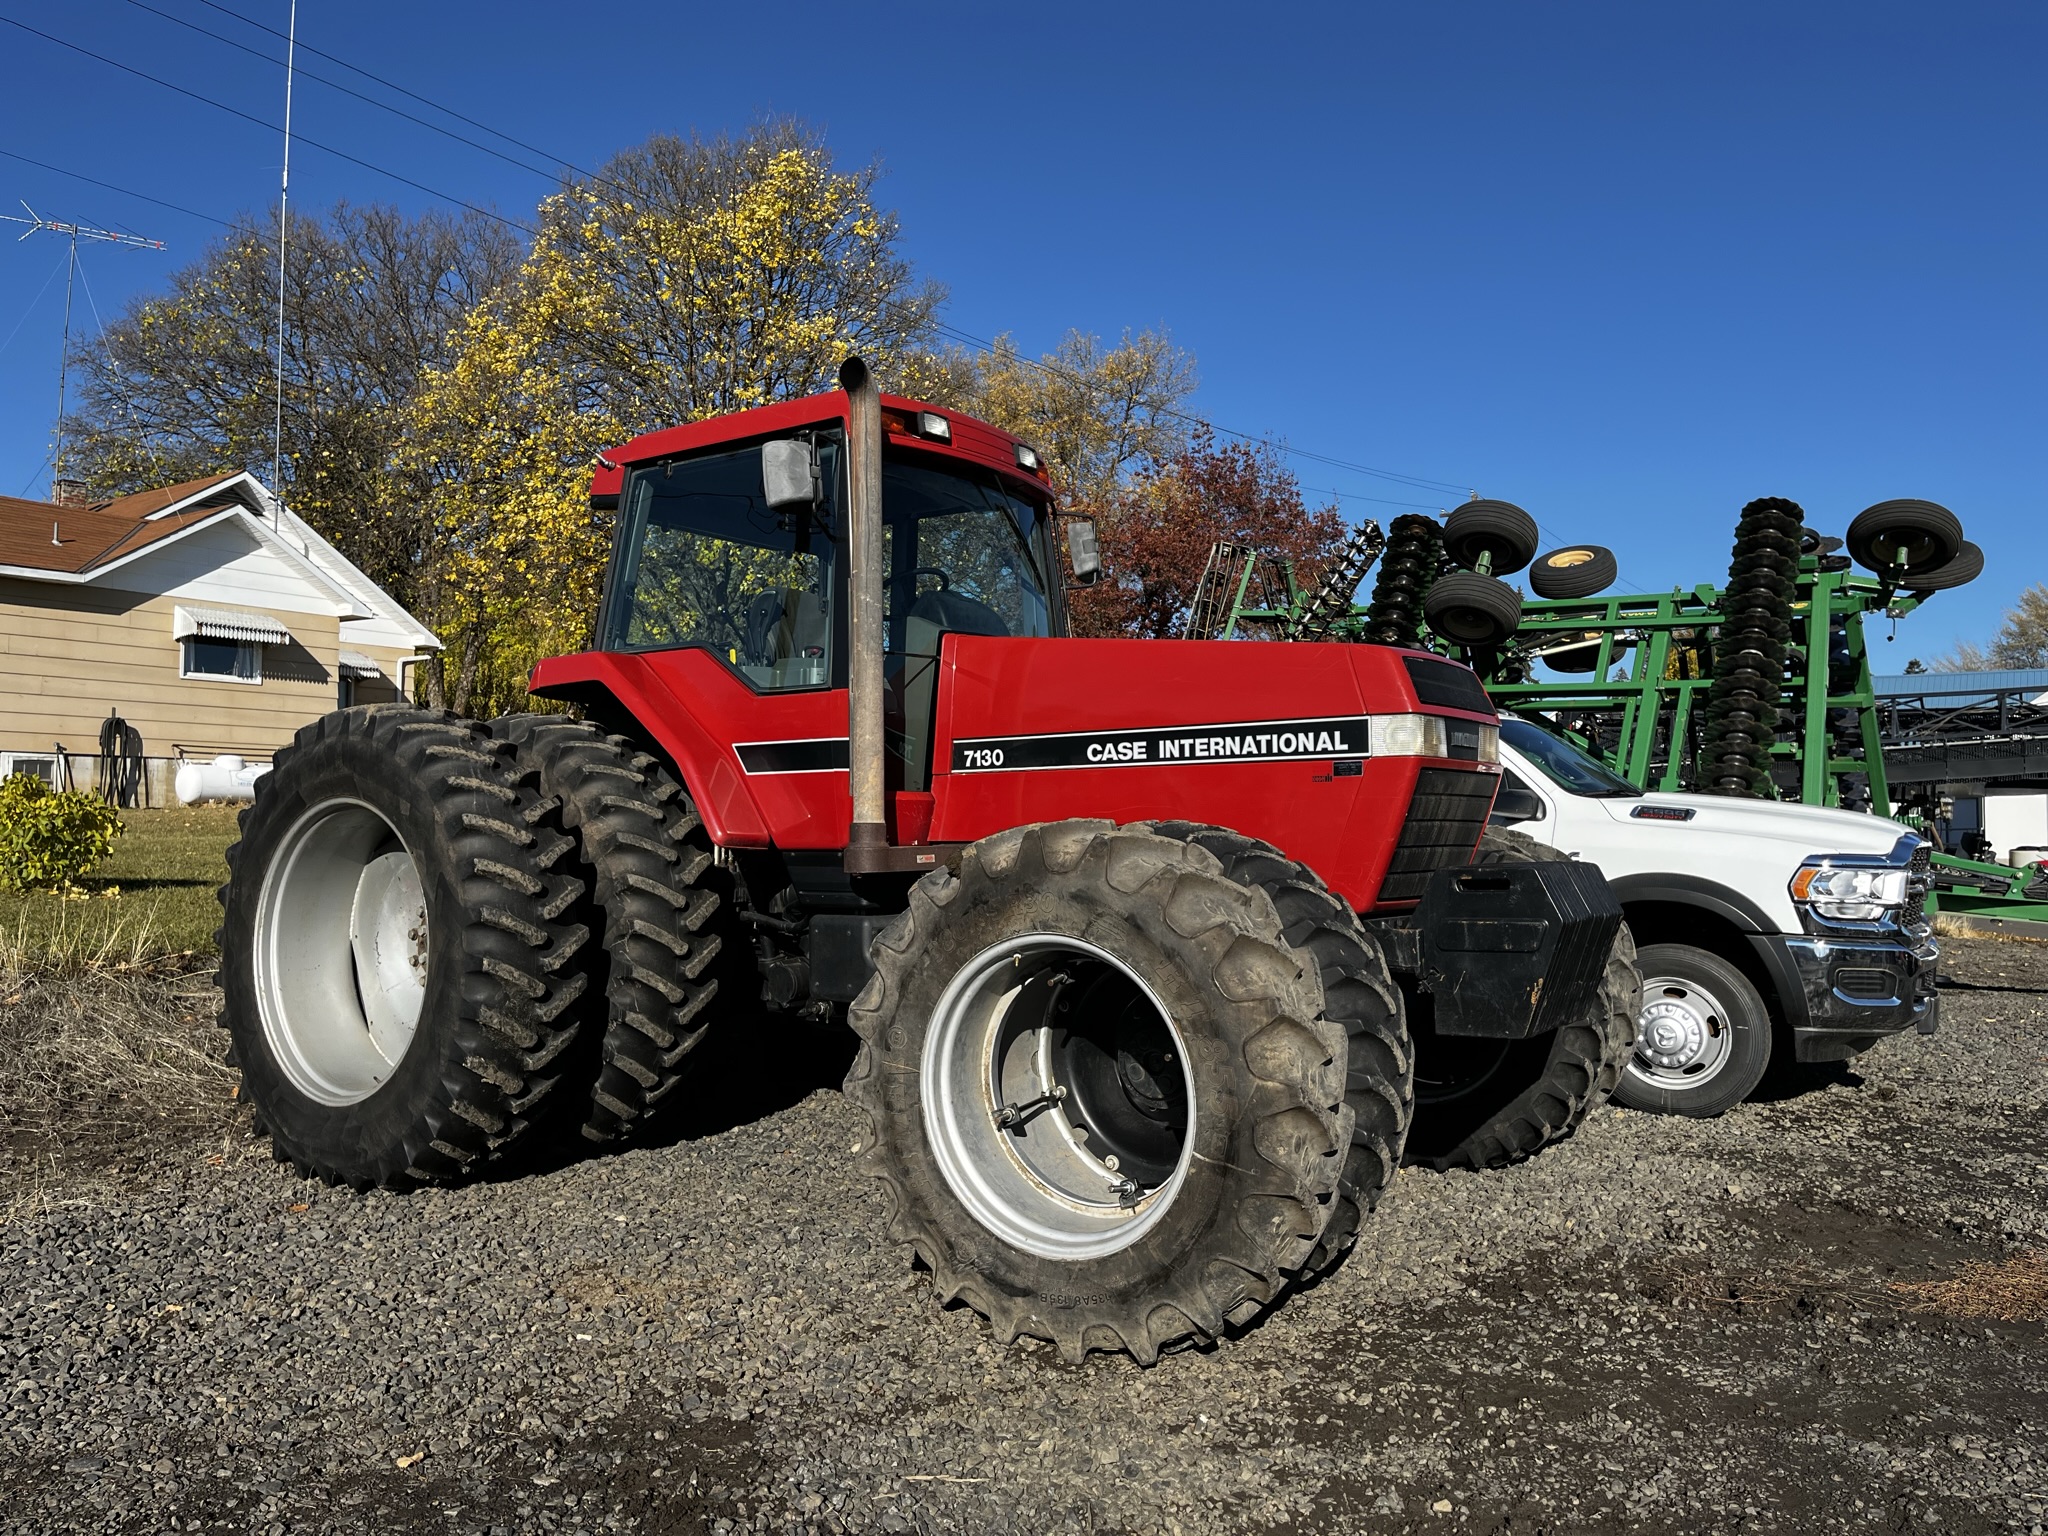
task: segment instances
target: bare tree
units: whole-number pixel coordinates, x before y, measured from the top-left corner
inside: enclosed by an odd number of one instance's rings
[[[416,600],[415,575],[432,529],[394,463],[409,404],[426,369],[448,360],[451,334],[469,308],[512,276],[523,253],[515,237],[491,218],[433,212],[410,218],[393,208],[340,204],[326,215],[293,215],[287,248],[281,493],[290,505],[403,603]],[[78,343],[71,365],[84,380],[78,408],[67,426],[83,479],[105,495],[248,468],[270,479],[277,327],[276,222],[245,221],[171,279],[169,292],[139,299],[98,339]]]

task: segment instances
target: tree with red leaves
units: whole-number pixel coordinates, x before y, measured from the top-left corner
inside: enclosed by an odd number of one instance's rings
[[[1304,503],[1298,482],[1269,444],[1218,444],[1205,427],[1157,469],[1144,470],[1111,495],[1099,518],[1105,577],[1097,586],[1073,594],[1073,633],[1098,637],[1174,638],[1182,633],[1213,543],[1221,538],[1292,560],[1298,586],[1308,591],[1343,545],[1349,529],[1334,503],[1310,512]]]

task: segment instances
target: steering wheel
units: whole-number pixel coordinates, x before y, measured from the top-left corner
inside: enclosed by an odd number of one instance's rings
[[[947,571],[933,567],[916,567],[912,573],[914,591],[918,577],[929,576],[935,578],[940,591],[951,590],[951,578]]]

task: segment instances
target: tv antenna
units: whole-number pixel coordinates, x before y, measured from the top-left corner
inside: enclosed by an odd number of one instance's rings
[[[17,240],[25,240],[36,233],[47,232],[67,237],[69,242],[62,350],[60,354],[59,397],[53,451],[52,484],[63,477],[63,428],[68,380],[68,349],[73,287],[78,265],[77,256],[78,242],[82,239],[131,248],[161,251],[166,249],[165,242],[125,232],[105,230],[79,224],[42,219],[23,199],[21,203],[28,217],[0,215],[0,221],[27,225]]]

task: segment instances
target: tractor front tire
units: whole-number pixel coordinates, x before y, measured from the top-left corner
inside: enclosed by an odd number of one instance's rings
[[[1355,1243],[1359,1229],[1398,1170],[1414,1109],[1414,1057],[1401,997],[1377,940],[1363,928],[1353,910],[1304,864],[1291,860],[1271,845],[1228,829],[1193,823],[1156,823],[1159,834],[1195,843],[1216,855],[1230,879],[1265,890],[1281,917],[1288,945],[1317,963],[1325,992],[1324,1016],[1344,1029],[1348,1040],[1346,1098],[1355,1118],[1336,1207],[1304,1273],[1317,1276],[1334,1267]]]
[[[590,923],[604,934],[592,989],[600,1046],[582,1074],[588,1105],[580,1128],[584,1138],[602,1144],[628,1139],[646,1128],[692,1068],[688,1059],[720,1010],[734,1005],[753,976],[752,956],[724,930],[732,917],[702,822],[687,794],[655,757],[622,738],[563,716],[517,715],[493,721],[492,732],[510,744],[546,796],[559,801],[561,821],[576,840],[578,866],[591,891]]]
[[[1499,1168],[1522,1160],[1568,1135],[1613,1092],[1631,1055],[1642,994],[1633,939],[1624,923],[1613,942],[1593,1005],[1549,1035],[1511,1041],[1439,1037],[1425,1023],[1416,1029],[1416,1111],[1409,1144],[1411,1157],[1439,1170]],[[1564,854],[1521,833],[1490,828],[1483,835],[1475,863],[1563,860]]]
[[[846,1089],[871,1122],[861,1165],[889,1191],[890,1229],[932,1272],[938,1296],[979,1310],[1003,1340],[1034,1335],[1075,1361],[1091,1350],[1126,1350],[1147,1365],[1169,1346],[1212,1340],[1270,1307],[1313,1254],[1335,1207],[1353,1119],[1345,1100],[1346,1033],[1325,1017],[1318,969],[1290,946],[1270,897],[1228,877],[1210,851],[1139,826],[1073,820],[1016,828],[967,847],[955,873],[935,870],[912,887],[907,910],[875,943],[876,973],[849,1013],[862,1044]]]
[[[583,895],[569,839],[556,830],[532,776],[478,723],[402,705],[336,711],[303,728],[261,779],[228,858],[232,878],[221,892],[221,1015],[258,1129],[301,1174],[368,1190],[451,1180],[474,1171],[523,1135],[560,1075],[579,1028],[588,930],[568,915]]]

